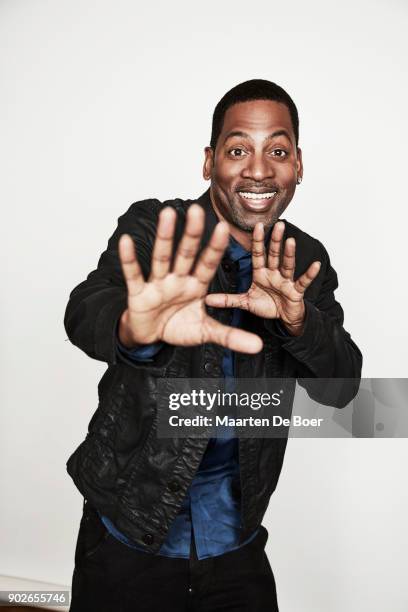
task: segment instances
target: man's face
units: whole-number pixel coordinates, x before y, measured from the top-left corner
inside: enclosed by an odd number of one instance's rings
[[[268,100],[256,100],[236,104],[230,107],[225,114],[223,127],[218,139],[215,152],[208,146],[205,150],[204,178],[211,179],[211,196],[213,204],[225,220],[244,231],[252,231],[257,222],[262,221],[266,230],[272,226],[288,206],[295,192],[297,177],[303,174],[301,151],[297,148],[289,110],[284,104]]]

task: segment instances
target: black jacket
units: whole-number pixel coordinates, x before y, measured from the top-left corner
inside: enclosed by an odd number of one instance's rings
[[[67,470],[81,493],[95,507],[112,520],[120,531],[152,553],[159,550],[199,465],[207,444],[205,439],[166,439],[157,437],[157,379],[161,377],[222,377],[223,347],[212,344],[184,348],[165,345],[150,363],[138,363],[121,356],[117,347],[117,328],[120,317],[127,305],[127,293],[117,253],[118,238],[124,233],[131,234],[136,243],[138,258],[146,278],[149,274],[150,260],[159,211],[166,205],[174,206],[178,214],[175,248],[183,230],[186,210],[193,201],[177,199],[163,202],[153,199],[134,203],[118,220],[118,226],[101,256],[97,268],[71,292],[65,315],[64,323],[69,339],[92,358],[106,362],[108,367],[98,386],[99,404],[89,424],[86,438],[68,459]],[[319,274],[305,293],[306,321],[303,335],[299,337],[284,336],[273,319],[265,320],[244,311],[243,327],[260,335],[264,342],[264,349],[256,355],[236,353],[236,374],[238,378],[297,378],[312,398],[340,408],[349,403],[357,392],[362,362],[361,353],[343,327],[343,312],[333,293],[337,286],[337,277],[323,244],[286,221],[285,238],[292,236],[297,240],[295,278],[305,271],[314,260],[322,262]],[[239,440],[240,488],[243,527],[241,541],[248,537],[260,524],[281,472],[287,438],[260,439],[252,438]],[[224,257],[210,286],[209,292],[235,292],[235,265]],[[217,221],[207,190],[197,201],[205,208],[206,220],[205,230],[200,249],[205,246]],[[314,379],[331,377],[357,379],[339,394],[337,388],[331,397],[330,385],[324,387],[324,395]],[[231,320],[232,309],[208,309],[211,315],[227,324]]]

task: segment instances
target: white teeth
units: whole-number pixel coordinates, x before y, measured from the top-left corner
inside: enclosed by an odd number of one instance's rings
[[[271,198],[274,196],[276,192],[271,192],[265,193],[259,194],[261,193],[243,192],[239,192],[241,196],[248,199],[259,200]]]

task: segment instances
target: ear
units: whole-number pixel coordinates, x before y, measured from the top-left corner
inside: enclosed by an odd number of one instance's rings
[[[214,152],[212,148],[208,146],[204,148],[205,156],[205,157],[203,169],[203,176],[205,180],[209,180],[211,179],[212,169],[214,162]]]
[[[298,146],[297,148],[297,158],[296,162],[297,176],[301,178],[303,178],[303,169],[302,152],[300,148]]]

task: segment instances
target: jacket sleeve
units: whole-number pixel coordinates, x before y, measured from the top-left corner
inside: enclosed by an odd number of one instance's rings
[[[92,358],[112,364],[122,361],[135,368],[164,368],[172,358],[175,348],[165,343],[162,348],[149,362],[136,361],[121,355],[118,345],[117,329],[120,318],[127,306],[127,289],[118,254],[118,242],[121,235],[127,233],[131,235],[135,243],[137,256],[146,279],[150,270],[151,253],[156,233],[156,226],[161,202],[154,200],[146,200],[132,204],[126,213],[119,217],[117,227],[108,242],[107,248],[101,255],[96,269],[89,273],[86,279],[73,289],[70,294],[64,317],[64,326],[70,341]]]
[[[362,355],[359,349],[343,326],[344,316],[342,306],[335,300],[334,292],[338,285],[337,275],[330,262],[329,256],[322,244],[318,242],[320,249],[319,258],[322,265],[318,276],[305,293],[306,318],[303,334],[297,337],[282,335],[274,320],[265,320],[265,325],[268,330],[281,338],[282,346],[297,362],[297,376],[299,384],[305,388],[311,398],[321,403],[337,407],[345,407],[354,397],[358,391],[360,381],[362,364]]]

